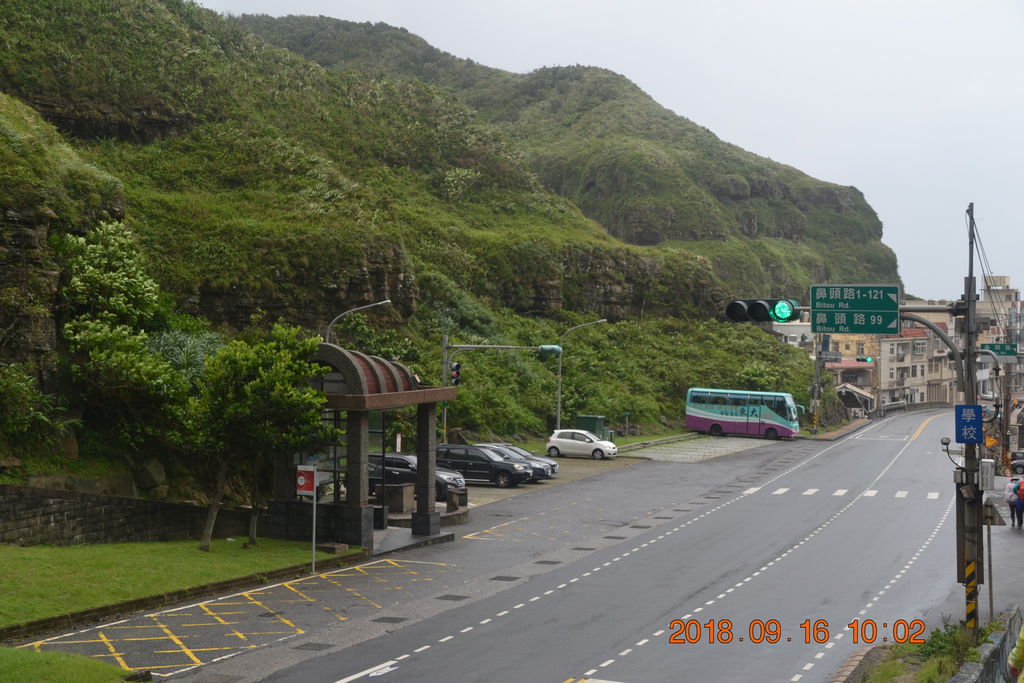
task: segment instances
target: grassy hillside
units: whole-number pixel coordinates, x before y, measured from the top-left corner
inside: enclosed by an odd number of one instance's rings
[[[272,17],[245,15],[234,19],[238,24],[336,71],[358,72],[426,82],[451,91],[520,144],[533,171],[545,185],[572,201],[611,233],[633,244],[683,247],[710,258],[717,273],[734,292],[801,296],[810,283],[824,281],[898,281],[895,255],[881,241],[883,227],[858,190],[816,180],[798,171],[719,140],[712,132],[660,106],[627,79],[604,69],[580,66],[547,68],[523,75],[493,69],[438,51],[413,34],[382,24],[359,24],[322,17]]]

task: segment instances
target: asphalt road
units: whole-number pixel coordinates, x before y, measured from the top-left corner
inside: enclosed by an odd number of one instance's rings
[[[763,442],[741,439],[700,440],[659,447],[659,460],[616,468],[566,486],[536,488],[473,510],[471,523],[457,528],[456,542],[407,551],[384,560],[203,603],[138,617],[47,642],[47,647],[97,654],[174,679],[215,683],[242,681],[619,681],[626,683],[673,681],[825,681],[857,645],[847,625],[859,618],[859,636],[878,640],[926,635],[916,621],[946,598],[955,582],[949,463],[937,440],[952,430],[952,415],[947,412],[901,416],[882,420],[840,441]],[[745,450],[723,455],[730,443]]]

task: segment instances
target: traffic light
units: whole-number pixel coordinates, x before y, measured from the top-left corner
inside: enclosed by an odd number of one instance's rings
[[[459,385],[461,381],[461,362],[451,362],[450,365],[450,385]]]
[[[874,359],[870,356],[861,356],[856,358],[857,361],[860,362],[872,363]]]
[[[726,307],[725,315],[728,320],[734,322],[745,322],[749,321],[758,322],[787,322],[800,319],[800,313],[797,309],[800,303],[792,299],[743,299],[731,301]]]

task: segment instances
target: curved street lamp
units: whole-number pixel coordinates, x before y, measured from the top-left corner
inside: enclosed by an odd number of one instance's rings
[[[391,299],[386,299],[381,301],[365,305],[348,310],[341,313],[332,320],[328,325],[324,336],[325,342],[330,343],[331,339],[333,326],[343,317],[349,314],[377,306],[391,303]]]
[[[563,349],[559,356],[558,365],[557,396],[556,419],[556,430],[560,429],[561,407],[562,383],[562,360],[564,353],[564,338],[571,332],[577,329],[588,326],[607,322],[607,318],[598,320],[574,326],[565,331],[559,338],[559,346]]]

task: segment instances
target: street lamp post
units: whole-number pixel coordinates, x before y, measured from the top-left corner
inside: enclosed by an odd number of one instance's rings
[[[330,343],[331,339],[332,331],[333,326],[343,317],[349,314],[370,308],[391,303],[391,299],[386,299],[381,301],[365,305],[348,310],[341,313],[337,316],[328,324],[324,338],[325,342]]]
[[[567,330],[560,336],[559,345],[563,350],[558,356],[557,389],[556,422],[556,430],[560,429],[561,407],[562,383],[562,360],[564,353],[564,338],[571,332],[577,329],[588,326],[607,322],[607,319],[601,319],[572,327]]]
[[[338,467],[338,444],[334,443],[331,447],[333,451],[333,474],[335,530],[334,535],[335,541],[339,541],[340,516],[341,512],[340,499],[340,477]],[[370,308],[391,303],[390,298],[381,301],[346,310],[335,317],[327,326],[323,338],[326,343],[330,343],[334,325],[343,317],[349,314]],[[329,409],[332,416],[332,421],[336,429],[340,424],[339,411],[335,409]]]

